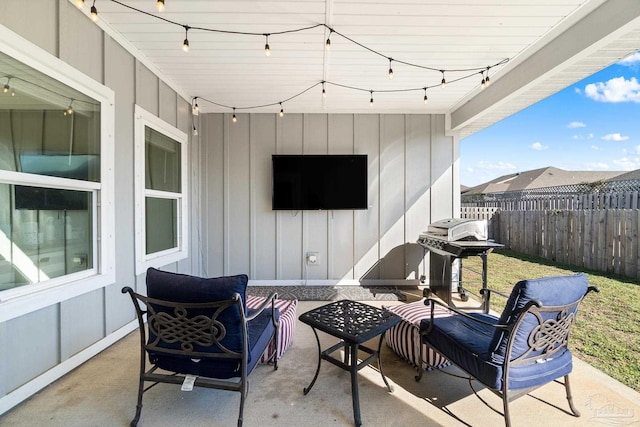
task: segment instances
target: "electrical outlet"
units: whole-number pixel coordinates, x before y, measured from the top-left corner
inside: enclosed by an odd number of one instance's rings
[[[320,261],[318,252],[308,252],[306,258],[307,265],[319,265]]]

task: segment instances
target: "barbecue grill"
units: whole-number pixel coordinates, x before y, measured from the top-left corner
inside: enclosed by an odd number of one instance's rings
[[[493,249],[505,247],[488,239],[488,228],[486,220],[452,218],[438,221],[429,225],[426,231],[420,234],[417,243],[430,252],[429,288],[424,291],[426,297],[432,291],[448,305],[452,304],[452,290],[457,287],[457,291],[462,301],[468,301],[467,290],[463,287],[462,276],[462,259],[472,256],[480,256],[482,260],[482,287],[487,288],[487,256]],[[489,309],[483,298],[482,308],[486,314]],[[453,280],[454,276],[458,280]]]

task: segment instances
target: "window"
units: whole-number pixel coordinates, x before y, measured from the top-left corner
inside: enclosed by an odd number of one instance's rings
[[[149,267],[159,267],[187,257],[186,173],[187,147],[187,135],[136,105],[135,155],[136,159],[136,270],[140,275]]]
[[[113,92],[54,57],[18,37],[7,29],[0,28],[0,168],[0,301],[5,308],[21,297],[50,288],[60,289],[60,285],[69,285],[51,299],[58,300],[97,288],[113,281],[113,239],[108,226],[113,224],[112,172],[113,166],[113,143],[109,129],[113,124]],[[40,293],[37,298],[40,304],[30,304],[28,311],[51,303]],[[8,308],[3,318],[22,314],[25,310]]]

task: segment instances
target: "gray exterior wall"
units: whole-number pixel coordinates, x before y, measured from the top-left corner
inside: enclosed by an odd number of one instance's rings
[[[247,272],[252,285],[360,283],[383,281],[387,284],[415,279],[424,272],[423,253],[414,242],[430,221],[452,216],[459,211],[457,167],[458,138],[446,135],[445,115],[288,114],[281,118],[274,114],[240,114],[238,123],[233,124],[227,114],[201,114],[196,121],[200,135],[189,143],[190,258],[163,267],[169,271],[210,276]],[[32,0],[27,6],[23,0],[1,0],[0,23],[11,30],[115,91],[115,171],[116,283],[0,323],[0,414],[102,349],[133,325],[134,313],[128,298],[119,292],[125,284],[144,291],[144,276],[135,276],[134,207],[134,107],[135,103],[191,135],[190,104],[141,62],[65,0]],[[271,210],[271,155],[277,153],[360,153],[369,155],[369,210],[358,211],[312,212],[275,212]],[[305,266],[305,253],[310,251],[320,253],[319,266]]]
[[[130,324],[135,317],[130,299],[119,291],[124,286],[143,287],[144,276],[135,276],[134,207],[134,107],[136,103],[190,135],[190,101],[185,100],[66,0],[36,0],[26,3],[20,0],[1,0],[0,5],[0,24],[115,91],[115,195],[116,257],[116,282],[110,285],[12,319],[0,324],[0,409],[12,406],[16,398],[11,396],[28,394],[34,391],[16,391],[42,376],[52,379],[63,374],[79,362],[69,362],[75,357],[87,358],[101,350],[117,331]],[[167,270],[192,273],[189,259],[166,266]]]
[[[459,202],[456,196],[458,148],[457,138],[445,135],[445,115],[312,114],[287,114],[281,118],[276,114],[238,114],[238,123],[232,123],[228,114],[201,114],[198,118],[200,139],[205,142],[199,149],[202,174],[200,230],[202,245],[202,274],[211,276],[227,274],[247,273],[253,285],[274,284],[407,284],[407,279],[417,280],[424,271],[422,248],[415,243],[420,233],[434,220],[452,217],[459,211]],[[369,209],[352,211],[272,211],[271,206],[271,154],[367,154],[369,163]],[[319,252],[320,263],[311,267],[306,264],[306,252]]]

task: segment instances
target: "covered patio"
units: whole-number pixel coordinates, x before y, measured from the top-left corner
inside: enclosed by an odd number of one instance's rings
[[[393,393],[388,392],[374,364],[359,371],[360,397],[363,426],[503,426],[501,400],[474,380],[473,385],[488,406],[474,394],[467,380],[447,375],[443,372],[465,375],[461,370],[451,367],[425,373],[420,383],[414,380],[415,370],[383,344],[382,362],[385,374],[393,389]],[[3,424],[14,426],[40,425],[78,427],[89,425],[117,426],[127,425],[135,412],[138,360],[138,334],[134,332],[4,416]],[[245,407],[244,426],[268,425],[301,426],[353,426],[349,373],[325,362],[312,392],[305,396],[302,391],[312,378],[316,365],[316,342],[310,327],[298,321],[295,340],[279,362],[279,369],[275,371],[269,366],[260,366],[251,374],[249,396]],[[575,405],[582,415],[579,419],[570,415],[562,384],[551,383],[512,403],[512,423],[516,426],[537,426],[634,425],[640,422],[640,394],[607,376],[594,367],[574,358],[574,371],[571,376]],[[196,389],[191,392],[181,392],[178,386],[159,385],[146,394],[139,426],[232,426],[236,424],[239,394],[215,390]],[[300,314],[322,304],[315,301],[300,301],[298,307]],[[321,334],[322,345],[336,342],[333,338]],[[366,301],[376,306],[398,302]]]
[[[431,222],[460,216],[460,140],[639,50],[640,46],[640,4],[635,0],[482,1],[462,0],[448,3],[425,1],[307,0],[303,1],[3,0],[0,4],[0,263],[0,425],[125,425],[133,411],[137,362],[135,310],[120,291],[124,285],[144,294],[147,267],[205,277],[248,274],[250,294],[276,288],[282,297],[300,299],[299,313],[342,295],[367,301],[373,289],[396,305],[406,290],[424,286],[423,276],[429,277],[429,256],[415,241]],[[351,425],[347,375],[324,365],[316,387],[307,397],[301,391],[313,374],[315,343],[310,329],[302,324],[277,373],[263,368],[254,372],[246,410],[246,425]],[[502,418],[475,398],[467,382],[432,371],[416,384],[413,370],[383,346],[385,370],[396,391],[388,395],[372,367],[361,370],[363,421],[369,425],[498,425]],[[366,155],[366,209],[316,210],[277,210],[272,204],[272,159],[277,154]],[[574,383],[576,404],[584,417],[576,419],[548,405],[566,407],[561,387],[546,386],[538,397],[526,397],[514,403],[514,424],[580,425],[621,420],[638,423],[639,395],[577,360]],[[237,407],[235,394],[199,390],[183,396],[156,387],[145,402],[144,425],[233,424]],[[500,402],[484,389],[479,394],[498,407]]]

